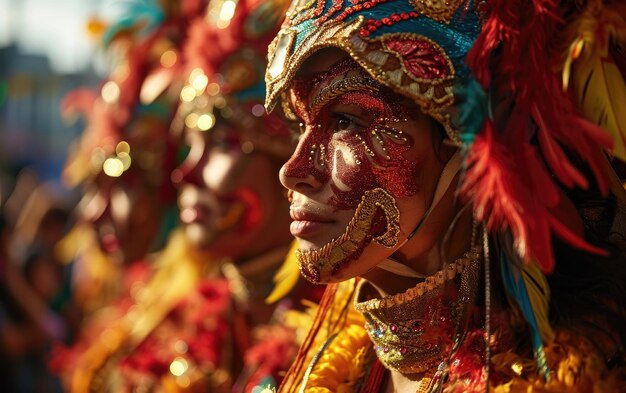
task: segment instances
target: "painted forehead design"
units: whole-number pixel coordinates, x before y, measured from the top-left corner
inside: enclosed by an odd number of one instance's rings
[[[312,119],[316,117],[324,106],[334,99],[350,92],[369,92],[375,95],[383,94],[385,99],[395,102],[401,100],[391,90],[370,77],[365,70],[349,57],[338,62],[326,70],[304,77],[294,79],[291,89],[291,93],[296,100],[295,104],[299,108],[294,108],[297,114]]]

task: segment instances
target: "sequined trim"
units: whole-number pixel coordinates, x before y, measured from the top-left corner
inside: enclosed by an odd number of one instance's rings
[[[323,28],[314,28],[314,32],[306,36],[297,48],[292,48],[295,42],[296,30],[292,28],[283,28],[272,42],[268,48],[269,64],[266,74],[267,93],[265,105],[268,110],[273,109],[281,93],[288,87],[297,71],[308,57],[319,49],[330,47],[336,47],[346,51],[354,58],[354,54],[349,43],[349,38],[356,33],[365,19],[361,16],[348,24],[337,21],[332,21],[325,24]],[[277,50],[280,40],[286,40],[285,36],[292,37],[291,42],[287,43],[286,55],[277,57]],[[281,65],[280,72],[270,72],[271,69],[277,70]]]
[[[442,285],[447,281],[454,279],[457,275],[462,273],[468,266],[481,258],[482,254],[479,250],[473,250],[466,253],[464,256],[433,275],[428,277],[422,282],[402,293],[392,296],[360,302],[355,301],[355,308],[361,312],[369,311],[401,305],[407,302],[422,296],[429,291],[431,291]]]
[[[473,308],[480,275],[480,252],[472,250],[461,258],[414,287],[398,295],[361,301],[367,291],[376,291],[366,283],[360,284],[355,302],[355,309],[363,314],[366,321],[366,329],[379,359],[387,368],[404,373],[420,373],[431,371],[447,359],[462,340],[467,327],[468,316]]]
[[[311,118],[315,118],[319,112],[319,110],[331,100],[344,94],[349,91],[354,91],[358,90],[365,91],[370,91],[374,92],[380,90],[380,84],[370,78],[358,75],[360,76],[349,77],[335,82],[321,89],[319,93],[315,96],[310,105]]]
[[[455,143],[460,144],[458,133],[453,126],[449,109],[454,102],[453,88],[456,77],[454,65],[443,49],[434,41],[424,36],[413,33],[397,33],[387,34],[373,39],[361,37],[358,33],[364,24],[364,17],[360,16],[347,24],[337,20],[329,21],[320,27],[307,26],[314,31],[305,38],[294,51],[295,38],[297,34],[295,27],[284,28],[273,41],[269,48],[270,65],[266,73],[267,93],[265,105],[269,111],[275,106],[282,92],[288,88],[295,74],[307,58],[319,49],[331,47],[336,47],[345,51],[376,80],[391,88],[398,93],[410,97],[420,106],[421,110],[443,124],[449,136]],[[417,72],[414,67],[419,67],[413,58],[406,58],[399,51],[406,42],[412,43],[405,48],[410,48],[412,57],[420,59],[422,72]],[[286,44],[286,48],[277,49]],[[435,65],[442,68],[436,70]]]

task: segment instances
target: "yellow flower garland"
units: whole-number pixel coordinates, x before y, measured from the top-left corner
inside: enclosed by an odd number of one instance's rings
[[[356,324],[351,324],[339,332],[312,370],[310,374],[304,390],[305,393],[353,393],[356,385],[365,372],[367,353],[371,346],[371,342],[363,326]]]

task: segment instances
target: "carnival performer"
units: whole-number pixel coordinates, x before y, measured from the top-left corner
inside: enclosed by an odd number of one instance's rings
[[[338,1],[293,1],[281,30],[269,48],[266,109],[280,108],[299,135],[298,147],[279,175],[291,198],[292,233],[298,240],[297,262],[303,276],[314,283],[329,283],[311,330],[281,388],[280,392],[626,392],[624,369],[625,330],[624,191],[607,158],[624,160],[626,86],[625,82],[626,9],[623,2],[593,0],[581,2],[505,0],[469,1],[366,0]]]
[[[112,349],[100,350],[96,344],[103,340],[112,348],[117,337],[110,328],[112,322],[126,314],[152,275],[154,254],[164,246],[168,231],[176,224],[176,192],[168,176],[176,165],[176,155],[181,141],[168,131],[178,104],[176,57],[180,56],[180,38],[178,23],[184,24],[184,11],[173,7],[169,9],[144,4],[129,8],[123,18],[107,27],[99,20],[90,21],[90,30],[101,39],[108,59],[112,65],[111,74],[103,81],[99,90],[81,89],[69,93],[62,104],[62,111],[65,116],[83,115],[87,127],[70,151],[63,177],[68,185],[81,188],[83,196],[77,207],[78,223],[58,247],[61,254],[72,263],[72,295],[81,306],[82,321],[79,333],[70,347],[58,346],[49,366],[61,376],[68,391],[74,388],[90,365],[98,362]]]
[[[207,9],[197,13],[189,27],[181,58],[187,71],[180,95],[180,104],[172,126],[172,132],[185,138],[189,146],[187,158],[172,174],[172,180],[180,187],[179,204],[182,229],[171,238],[163,252],[156,258],[154,275],[142,289],[127,314],[110,325],[110,329],[89,349],[88,361],[80,365],[72,386],[73,391],[129,391],[140,389],[150,392],[169,392],[182,391],[249,392],[276,386],[295,356],[306,316],[292,311],[308,293],[299,287],[278,305],[266,305],[265,299],[273,289],[272,278],[287,255],[290,244],[288,203],[284,190],[275,175],[293,150],[294,145],[282,120],[277,115],[267,116],[263,108],[265,57],[267,46],[278,30],[286,2],[249,1],[211,1]]]
[[[220,270],[205,274],[197,285],[187,285],[190,289],[181,302],[174,306],[175,316],[164,318],[121,363],[126,376],[135,375],[136,386],[143,384],[156,391],[171,389],[190,391],[254,391],[277,385],[295,355],[304,316],[289,310],[298,306],[300,298],[313,297],[298,286],[283,303],[269,305],[264,302],[273,288],[272,279],[287,254],[290,242],[288,204],[284,191],[275,175],[295,147],[284,124],[277,115],[267,116],[262,105],[264,93],[265,50],[276,32],[286,7],[285,1],[211,1],[206,11],[190,28],[184,52],[188,78],[180,93],[181,103],[172,127],[174,132],[181,131],[189,146],[189,152],[184,162],[172,174],[172,179],[179,187],[180,217],[188,248],[208,253],[212,260],[210,267]],[[184,343],[183,352],[178,348],[156,351],[172,342]],[[171,275],[177,275],[185,261],[179,259]],[[156,372],[145,367],[147,363],[165,366]],[[145,385],[146,374],[161,381]],[[301,321],[289,324],[287,319],[295,316]],[[188,326],[196,326],[191,335]]]
[[[61,253],[74,260],[74,294],[88,315],[129,290],[133,282],[145,279],[150,266],[145,256],[163,247],[168,229],[175,223],[175,201],[176,193],[169,180],[169,174],[176,165],[175,157],[179,142],[169,132],[169,126],[176,110],[177,94],[169,90],[175,73],[176,37],[171,37],[175,17],[168,16],[158,7],[138,7],[122,19],[105,29],[102,21],[90,21],[90,28],[101,38],[108,58],[112,64],[112,73],[102,82],[100,90],[79,89],[68,94],[62,104],[62,114],[69,118],[83,115],[86,125],[85,130],[70,152],[63,174],[63,179],[69,186],[80,187],[83,196],[78,206],[79,224],[60,246]]]

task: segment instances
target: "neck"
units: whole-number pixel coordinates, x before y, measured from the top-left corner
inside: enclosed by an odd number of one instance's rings
[[[252,326],[268,323],[272,316],[275,310],[275,304],[267,304],[265,300],[273,288],[273,278],[278,268],[284,260],[289,249],[289,245],[281,245],[254,257],[250,258],[244,260],[240,259],[234,262],[234,266],[232,270],[223,270],[223,272],[231,281],[231,285],[235,288],[233,293],[235,297],[239,299],[239,306],[243,309],[247,310],[247,315],[250,319]]]
[[[236,260],[235,263],[240,274],[248,280],[252,280],[259,275],[269,271],[273,274],[276,269],[284,260],[289,248],[289,244],[284,244],[267,251],[259,255],[249,258]]]
[[[431,215],[437,215],[439,208],[446,208],[450,211],[457,212],[458,218],[455,223],[451,225],[455,217],[451,217],[447,220],[432,220],[412,239],[391,257],[397,261],[404,264],[423,276],[430,276],[442,268],[444,263],[452,262],[462,256],[471,246],[472,228],[473,222],[471,213],[468,208],[464,213],[459,206],[453,206],[448,203],[456,204],[452,197],[448,200],[444,199],[438,208]],[[374,285],[379,291],[382,296],[393,295],[403,292],[424,280],[420,278],[398,276],[388,271],[377,268],[362,276]],[[426,234],[438,234],[434,239]]]

